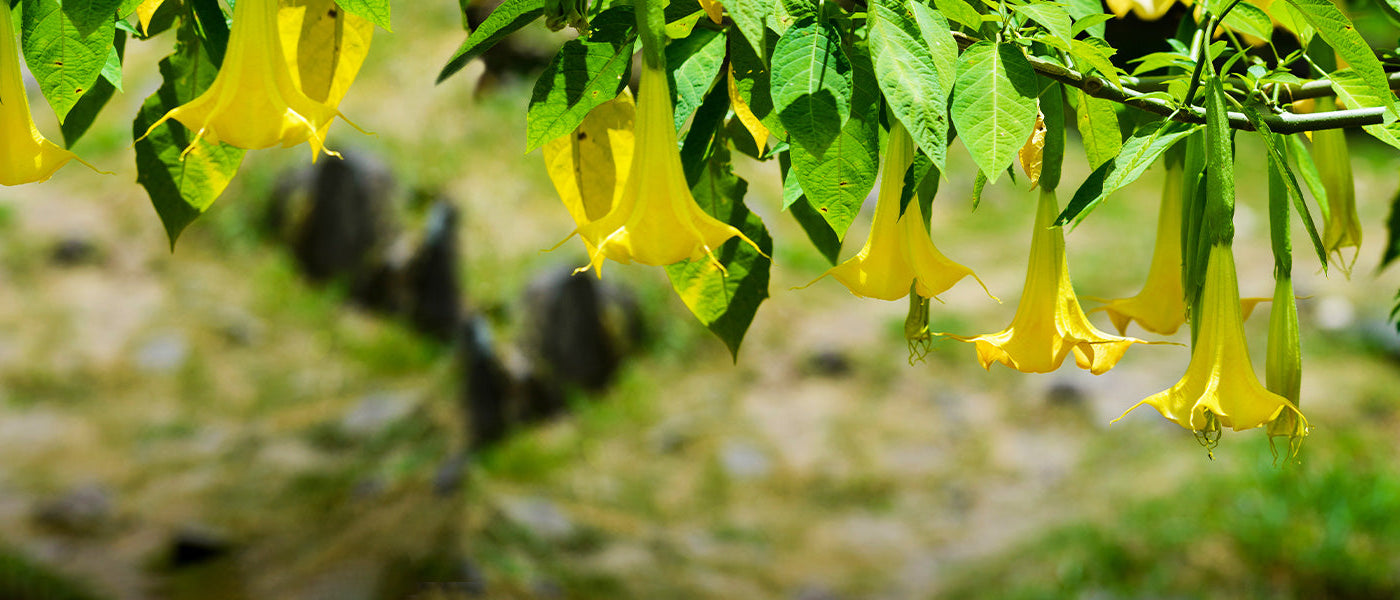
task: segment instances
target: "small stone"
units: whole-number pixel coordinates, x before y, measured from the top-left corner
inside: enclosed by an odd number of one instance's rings
[[[40,525],[65,534],[80,536],[90,536],[100,534],[112,524],[114,510],[110,492],[105,486],[98,484],[90,484],[75,488],[59,497],[39,505],[34,512],[34,520]]]
[[[1046,404],[1052,407],[1076,408],[1085,406],[1087,399],[1086,393],[1078,386],[1067,381],[1058,381],[1051,384],[1045,392],[1045,398]]]
[[[808,357],[804,366],[804,371],[810,375],[830,377],[841,377],[847,375],[851,372],[851,364],[849,358],[841,351],[830,349],[816,351]]]
[[[762,478],[770,472],[771,467],[769,458],[762,450],[748,443],[731,441],[726,443],[721,450],[720,460],[725,472],[735,479],[748,480]]]
[[[553,502],[541,497],[527,497],[523,498],[508,499],[502,503],[502,511],[507,519],[543,541],[562,541],[573,535],[575,528],[573,523]]]
[[[177,569],[194,566],[225,557],[232,552],[234,545],[225,533],[214,528],[200,524],[191,524],[182,527],[171,536],[168,552],[168,564],[170,568]]]
[[[54,265],[62,267],[70,267],[96,264],[100,262],[101,255],[95,243],[89,238],[77,234],[64,237],[55,244],[51,252],[50,259]]]
[[[435,473],[432,484],[434,494],[438,496],[449,496],[457,492],[461,488],[471,461],[466,453],[459,452],[446,459]]]
[[[381,434],[394,424],[404,420],[415,408],[415,403],[408,394],[380,392],[364,396],[341,420],[341,430],[349,436],[364,439],[371,439]]]
[[[840,596],[823,586],[812,584],[808,584],[799,588],[792,596],[793,600],[840,600]]]
[[[139,369],[151,373],[163,374],[172,372],[183,366],[188,358],[189,350],[189,343],[183,334],[173,332],[161,334],[152,339],[138,349],[136,355],[136,364]]]

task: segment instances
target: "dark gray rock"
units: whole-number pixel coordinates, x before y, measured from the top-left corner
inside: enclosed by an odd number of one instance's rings
[[[644,327],[637,304],[631,293],[614,285],[602,283],[589,273],[573,274],[573,268],[566,267],[551,270],[535,278],[526,289],[523,350],[545,376],[564,386],[574,386],[593,391],[602,389],[610,383],[624,356],[644,339]]]
[[[456,207],[446,200],[438,199],[430,209],[422,243],[415,252],[408,265],[406,286],[408,293],[407,313],[411,323],[421,332],[444,341],[451,340],[461,318],[462,293],[458,277],[460,261],[457,233],[459,217]]]
[[[102,255],[96,243],[89,237],[78,234],[69,234],[56,242],[50,253],[50,262],[56,266],[65,267],[71,267],[100,264]]]
[[[171,536],[168,547],[167,565],[173,569],[177,569],[196,566],[228,556],[233,552],[235,545],[227,534],[215,528],[200,524],[190,524],[182,527]]]
[[[97,536],[110,529],[114,522],[114,508],[110,490],[101,484],[88,484],[73,489],[55,498],[43,502],[36,507],[33,513],[33,519],[36,524],[58,533],[77,536]]]
[[[482,448],[504,438],[510,425],[509,406],[515,394],[513,380],[497,354],[489,323],[479,316],[465,318],[459,329],[457,347],[459,368],[463,381],[460,405],[467,421],[469,443],[472,448]]]
[[[278,230],[289,232],[294,254],[302,269],[309,278],[320,281],[342,276],[353,277],[364,269],[376,248],[387,243],[394,228],[390,201],[393,193],[393,179],[385,165],[371,158],[348,152],[341,158],[325,157],[314,166],[310,175],[292,175],[286,188],[278,191],[288,199],[296,197],[295,185],[307,185],[304,212],[281,201],[275,201],[273,225]]]

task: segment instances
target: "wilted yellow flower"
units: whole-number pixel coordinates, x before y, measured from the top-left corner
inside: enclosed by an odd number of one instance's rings
[[[44,181],[76,155],[44,138],[34,123],[27,99],[14,32],[9,2],[0,1],[0,53],[0,136],[0,184],[8,186]]]
[[[1131,344],[1144,342],[1138,339],[1111,335],[1098,331],[1089,321],[1078,302],[1068,272],[1063,229],[1052,226],[1059,211],[1055,191],[1041,189],[1024,289],[1014,318],[1009,327],[999,332],[972,337],[943,334],[958,340],[976,344],[979,362],[988,370],[994,361],[1026,373],[1045,373],[1058,369],[1069,354],[1073,352],[1077,365],[1097,375],[1108,371],[1119,361]]]
[[[1141,19],[1150,21],[1159,19],[1175,4],[1176,0],[1105,0],[1109,8],[1119,19],[1131,12]],[[1192,4],[1191,0],[1182,0],[1182,4],[1188,5]]]
[[[758,250],[757,245],[737,229],[707,214],[697,205],[686,181],[678,149],[667,74],[662,68],[645,65],[642,72],[634,130],[635,146],[626,180],[610,211],[601,217],[577,228],[575,232],[593,246],[589,268],[599,270],[605,257],[625,264],[635,261],[643,264],[661,266],[687,259],[709,256],[719,266],[712,253],[726,241],[737,236]]]
[[[1326,193],[1325,224],[1322,239],[1327,252],[1335,257],[1334,262],[1345,271],[1349,271],[1356,255],[1349,262],[1342,258],[1342,249],[1350,247],[1356,248],[1358,255],[1362,237],[1362,230],[1355,203],[1355,189],[1348,146],[1344,132],[1339,129],[1317,131],[1312,133],[1312,154]],[[1335,98],[1319,98],[1318,111],[1335,110]]]
[[[945,257],[936,247],[924,227],[924,220],[917,197],[911,198],[904,213],[900,216],[900,199],[905,173],[913,162],[914,147],[912,139],[905,128],[896,121],[891,126],[871,230],[864,246],[857,255],[829,270],[823,276],[830,275],[842,283],[855,295],[892,301],[908,296],[912,285],[920,296],[931,298],[941,294],[963,278],[970,275],[986,288],[970,269]]]
[[[1186,309],[1181,271],[1182,256],[1181,245],[1181,166],[1172,164],[1167,170],[1158,221],[1157,236],[1146,283],[1135,297],[1110,300],[1105,306],[1094,309],[1107,311],[1111,321],[1121,334],[1125,333],[1129,323],[1136,320],[1144,330],[1171,336],[1186,320]]]
[[[1235,266],[1231,247],[1227,244],[1215,244],[1210,249],[1198,314],[1199,326],[1187,371],[1179,382],[1169,389],[1140,401],[1123,415],[1144,404],[1152,405],[1165,417],[1190,430],[1206,435],[1217,432],[1222,425],[1237,431],[1261,426],[1274,420],[1285,410],[1295,413],[1306,430],[1306,420],[1289,400],[1264,388],[1257,379],[1250,360],[1243,328]]]
[[[325,148],[322,133],[339,114],[338,109],[308,97],[297,84],[290,70],[278,26],[278,0],[241,0],[236,3],[226,54],[215,80],[205,92],[195,99],[168,112],[148,129],[146,134],[169,119],[176,119],[195,132],[197,138],[247,149],[254,149],[278,146],[288,147],[309,141],[315,160]]]

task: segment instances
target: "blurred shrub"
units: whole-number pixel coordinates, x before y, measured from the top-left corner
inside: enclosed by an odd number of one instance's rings
[[[99,597],[81,585],[34,563],[11,551],[0,548],[0,598],[7,600],[95,600]]]

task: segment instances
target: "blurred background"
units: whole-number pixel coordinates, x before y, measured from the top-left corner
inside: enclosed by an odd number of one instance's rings
[[[1314,427],[1297,465],[1275,459],[1261,430],[1225,435],[1212,460],[1188,432],[1146,408],[1108,425],[1137,400],[1174,384],[1189,362],[1186,346],[1135,346],[1113,371],[1098,378],[1071,366],[1044,376],[979,368],[971,345],[939,341],[924,362],[910,365],[901,331],[907,304],[857,299],[831,279],[797,291],[828,267],[781,205],[777,164],[736,159],[752,208],[775,234],[773,283],[736,363],[673,295],[662,269],[608,264],[604,281],[566,275],[585,258],[577,239],[546,253],[573,229],[537,154],[524,155],[524,116],[534,76],[564,38],[531,28],[488,75],[482,63],[435,87],[435,74],[465,36],[454,2],[395,2],[395,34],[381,31],[342,112],[375,136],[337,124],[329,141],[349,159],[311,164],[305,147],[251,152],[233,185],[172,252],[134,173],[129,119],[159,82],[154,63],[174,44],[170,35],[128,45],[127,85],[75,151],[116,176],[71,165],[46,184],[6,189],[0,197],[0,599],[767,598],[801,600],[958,597],[1397,597],[1400,583],[1400,468],[1397,464],[1400,339],[1386,319],[1400,274],[1375,273],[1396,178],[1394,151],[1351,137],[1365,244],[1351,276],[1322,274],[1303,250],[1295,266],[1305,359],[1302,406]],[[933,330],[970,334],[1000,330],[1011,320],[1023,277],[1035,195],[1003,179],[971,210],[972,160],[956,149],[932,219],[942,251],[976,270],[1002,305],[966,281],[933,306]],[[1163,174],[1159,165],[1068,235],[1071,270],[1080,296],[1132,296],[1147,273]],[[1262,146],[1240,136],[1236,251],[1244,296],[1272,295]],[[1246,324],[1261,377],[1267,308]],[[1072,137],[1064,195],[1087,174]],[[853,225],[843,259],[862,245],[870,211]],[[58,137],[52,115],[34,94],[41,130]]]

